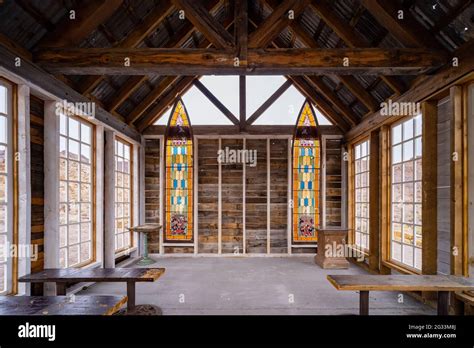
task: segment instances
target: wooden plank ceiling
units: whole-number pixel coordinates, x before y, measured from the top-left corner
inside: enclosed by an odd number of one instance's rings
[[[251,125],[291,84],[317,105],[321,112],[344,132],[360,124],[367,115],[377,112],[380,104],[388,98],[401,95],[414,83],[416,75],[430,73],[451,61],[451,53],[472,39],[472,23],[466,23],[466,12],[472,11],[472,1],[439,1],[434,7],[423,1],[369,0],[258,0],[254,1],[238,0],[158,0],[154,1],[90,0],[65,2],[50,0],[17,1],[0,4],[0,44],[49,72],[84,96],[96,102],[110,114],[141,132],[154,123],[178,96],[194,85],[241,130]],[[240,115],[233,115],[198,79],[204,74],[282,74],[289,79],[252,115],[245,115],[245,108],[240,108]],[[240,90],[245,92],[245,77],[240,78]],[[71,20],[71,10],[75,10],[75,18]]]

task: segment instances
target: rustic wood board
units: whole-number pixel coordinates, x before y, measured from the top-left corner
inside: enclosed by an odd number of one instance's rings
[[[328,275],[327,278],[332,285],[338,290],[367,291],[465,291],[474,290],[474,280],[461,277],[436,275]]]
[[[106,296],[101,295],[97,296],[6,296],[0,296],[0,316],[13,315],[111,315],[118,311],[127,301],[127,296]]]
[[[152,282],[158,279],[165,272],[165,268],[98,268],[96,269],[46,269],[40,272],[23,276],[24,277],[19,278],[19,282],[35,282],[39,283],[46,282],[124,282],[128,281],[143,282]]]
[[[133,232],[152,233],[157,232],[162,228],[162,225],[158,224],[151,223],[147,223],[147,224],[140,225],[132,227],[129,228],[130,231]]]

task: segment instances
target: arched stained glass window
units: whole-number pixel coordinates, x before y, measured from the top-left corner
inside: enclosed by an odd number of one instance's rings
[[[320,168],[320,143],[318,135],[318,124],[315,115],[316,115],[309,102],[305,101],[298,117],[297,123],[293,140],[293,242],[301,242],[312,243],[317,242],[317,238],[316,229],[319,225],[319,208],[320,198],[319,194]]]
[[[166,156],[165,205],[165,231],[164,242],[191,242],[193,239],[193,144],[191,127],[188,115],[185,106],[180,98],[175,104],[167,127],[165,145]]]

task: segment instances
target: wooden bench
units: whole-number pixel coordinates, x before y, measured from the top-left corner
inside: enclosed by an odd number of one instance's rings
[[[437,275],[328,275],[327,278],[332,285],[338,290],[360,291],[360,315],[369,315],[369,291],[417,291],[438,292],[438,315],[448,315],[449,303],[449,292],[474,290],[474,280],[461,277]]]
[[[115,313],[127,302],[127,296],[0,296],[0,316],[15,315],[111,315]]]
[[[17,281],[31,283],[46,283],[51,282],[56,283],[56,295],[66,295],[66,287],[68,283],[95,282],[127,282],[127,308],[129,311],[135,309],[135,302],[136,282],[154,282],[165,272],[165,268],[106,268],[84,269],[77,269],[72,268],[68,269],[46,269],[40,272],[23,276]],[[33,285],[31,295],[36,295]]]

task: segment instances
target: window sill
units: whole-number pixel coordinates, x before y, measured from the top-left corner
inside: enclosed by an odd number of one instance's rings
[[[120,252],[115,253],[115,258],[118,258],[125,255],[129,255],[133,252],[138,250],[138,248],[137,246],[133,246],[133,247],[124,250],[118,251]]]
[[[382,264],[387,267],[403,274],[412,275],[420,275],[422,274],[421,271],[409,268],[408,266],[404,266],[400,265],[395,262],[391,261],[384,260],[383,259]]]

